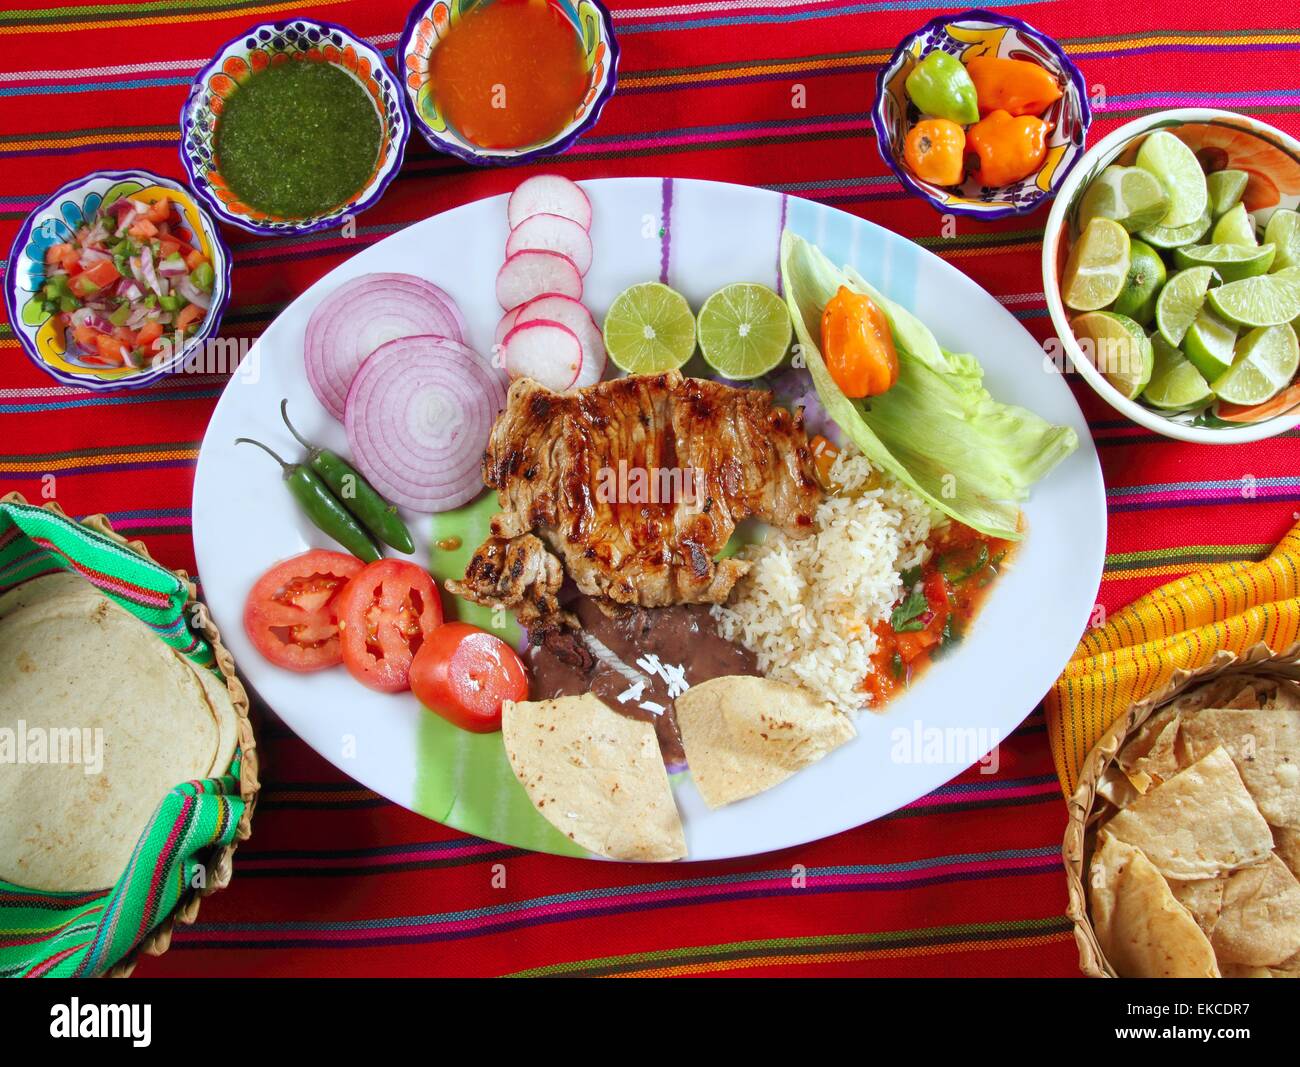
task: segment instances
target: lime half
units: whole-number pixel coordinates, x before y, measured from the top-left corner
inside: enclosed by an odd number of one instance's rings
[[[1203,308],[1187,332],[1181,347],[1186,356],[1207,380],[1211,381],[1223,373],[1233,364],[1237,330],[1235,326],[1226,323],[1208,308]]]
[[[1225,282],[1234,281],[1267,273],[1275,254],[1275,246],[1268,244],[1260,246],[1237,243],[1216,243],[1190,246],[1176,249],[1174,253],[1175,262],[1181,268],[1200,266],[1211,266]]]
[[[1101,309],[1112,303],[1122,291],[1128,274],[1130,257],[1130,240],[1127,232],[1118,222],[1099,217],[1090,221],[1069,253],[1062,280],[1062,300],[1074,310],[1089,311]]]
[[[1206,178],[1210,210],[1214,218],[1220,218],[1241,201],[1250,177],[1245,171],[1226,169],[1208,174]]]
[[[1289,323],[1300,315],[1300,270],[1293,274],[1294,268],[1279,273],[1246,278],[1228,283],[1210,291],[1207,298],[1209,303],[1221,316],[1239,325],[1249,327],[1269,326]]]
[[[1236,362],[1221,376],[1214,381],[1212,387],[1220,399],[1234,404],[1247,405],[1259,404],[1270,399],[1289,384],[1300,367],[1300,346],[1293,328],[1288,324],[1253,329],[1237,345]]]
[[[1153,246],[1170,249],[1193,244],[1201,240],[1210,229],[1212,220],[1208,209],[1200,218],[1188,225],[1180,227],[1168,227],[1158,224],[1139,231],[1139,236]]]
[[[1081,201],[1078,223],[1081,230],[1096,216],[1114,220],[1131,232],[1158,223],[1169,209],[1169,200],[1158,178],[1153,174],[1138,167],[1108,166],[1089,185]]]
[[[1213,278],[1213,269],[1207,266],[1190,268],[1179,272],[1172,276],[1161,291],[1156,304],[1156,323],[1161,334],[1170,346],[1177,348],[1181,344],[1188,329],[1195,320],[1204,302],[1209,285]]]
[[[1213,397],[1212,391],[1202,375],[1177,347],[1169,345],[1158,333],[1152,339],[1154,358],[1152,376],[1141,398],[1155,408],[1166,411],[1182,411],[1206,405]]]
[[[1137,397],[1149,381],[1153,370],[1153,348],[1141,326],[1126,316],[1104,311],[1081,315],[1072,321],[1071,326],[1083,352],[1108,381],[1128,399]]]
[[[726,378],[740,381],[756,378],[772,370],[782,362],[792,341],[793,331],[791,319],[785,302],[772,290],[760,284],[738,283],[727,286],[710,296],[701,308],[697,320],[697,331],[701,352],[706,362]]]
[[[609,358],[621,369],[629,373],[652,373],[679,368],[689,360],[695,349],[695,318],[685,298],[674,290],[658,282],[648,282],[629,287],[614,300],[605,318],[604,335]]]
[[[1243,203],[1237,203],[1224,214],[1215,224],[1211,234],[1211,241],[1217,244],[1240,245],[1254,248],[1258,243],[1254,222]]]
[[[1300,214],[1290,209],[1278,209],[1271,216],[1265,230],[1264,242],[1273,244],[1277,249],[1271,269],[1275,272],[1294,266],[1300,265]]]
[[[1159,179],[1169,198],[1170,205],[1166,215],[1157,222],[1164,227],[1180,227],[1196,222],[1208,209],[1208,191],[1205,175],[1193,151],[1174,134],[1165,129],[1150,134],[1139,149],[1136,159],[1136,164]]]

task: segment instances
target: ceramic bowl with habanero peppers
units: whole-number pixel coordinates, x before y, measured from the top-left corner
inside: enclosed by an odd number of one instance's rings
[[[878,77],[873,120],[880,155],[908,190],[928,200],[938,211],[990,219],[1028,212],[1053,193],[1082,154],[1091,117],[1082,75],[1055,42],[1017,19],[975,9],[957,16],[937,18],[903,41]]]

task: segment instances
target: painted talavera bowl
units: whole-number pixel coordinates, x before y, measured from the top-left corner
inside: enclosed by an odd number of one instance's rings
[[[1191,147],[1207,172],[1234,168],[1250,175],[1242,201],[1260,226],[1279,208],[1300,209],[1300,140],[1252,117],[1217,109],[1187,108],[1149,114],[1118,128],[1088,151],[1073,174],[1063,183],[1046,221],[1042,255],[1042,272],[1046,302],[1054,328],[1069,359],[1091,388],[1115,410],[1150,430],[1174,439],[1209,444],[1229,444],[1256,441],[1281,434],[1300,424],[1300,378],[1267,402],[1246,408],[1215,401],[1206,409],[1169,413],[1127,398],[1094,366],[1074,337],[1069,313],[1060,296],[1060,279],[1076,229],[1082,197],[1091,181],[1111,164],[1132,165],[1142,141],[1155,130],[1168,130]]]
[[[297,18],[257,25],[228,43],[196,77],[181,113],[180,159],[195,190],[221,220],[251,232],[262,234],[309,233],[333,227],[376,204],[400,167],[410,131],[404,93],[380,53],[342,27],[319,20]],[[367,182],[346,202],[328,212],[305,218],[272,215],[241,201],[222,176],[215,150],[215,134],[226,99],[238,90],[241,83],[267,66],[287,62],[329,63],[347,71],[362,85],[372,100],[381,122],[381,142],[377,161]]]
[[[608,9],[593,0],[545,0],[572,25],[574,34],[579,37],[589,78],[588,91],[569,122],[547,141],[510,149],[485,149],[462,136],[438,110],[428,63],[433,50],[462,16],[495,0],[421,0],[412,11],[398,46],[398,57],[416,125],[436,151],[449,153],[474,164],[485,165],[521,163],[566,151],[581,134],[594,125],[616,88],[619,51]]]
[[[878,149],[887,165],[909,191],[925,199],[940,212],[990,219],[1027,213],[1053,194],[1082,155],[1091,117],[1084,78],[1056,42],[1018,19],[977,9],[953,16],[938,17],[902,41],[877,77],[877,93],[872,115]],[[906,77],[925,56],[940,49],[964,61],[984,56],[1032,61],[1053,73],[1063,94],[1041,117],[1054,126],[1047,137],[1047,154],[1036,172],[1016,183],[998,187],[981,186],[972,176],[961,187],[942,187],[921,180],[905,165],[903,151],[907,133],[922,116],[905,92]]]
[[[144,386],[184,366],[217,331],[230,296],[231,255],[214,222],[185,185],[146,171],[100,171],[66,184],[34,210],[20,228],[9,256],[4,292],[8,320],[24,352],[35,365],[62,383],[100,391]],[[187,241],[206,255],[215,270],[209,310],[196,330],[166,358],[139,370],[105,367],[80,358],[69,346],[58,319],[45,311],[36,295],[46,279],[45,250],[67,240],[103,206],[126,196],[149,203],[166,196],[180,211]]]

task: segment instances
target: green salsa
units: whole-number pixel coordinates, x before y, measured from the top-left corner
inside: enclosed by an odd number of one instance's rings
[[[372,99],[360,82],[343,69],[325,62],[293,61],[267,67],[251,75],[227,98],[215,132],[215,149],[221,174],[233,192],[247,204],[269,214],[302,219],[327,212],[350,200],[368,181],[378,158],[382,133],[381,120]]]

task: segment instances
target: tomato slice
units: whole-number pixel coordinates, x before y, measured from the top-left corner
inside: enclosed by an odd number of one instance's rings
[[[342,661],[337,610],[339,595],[349,580],[363,568],[363,562],[352,556],[329,550],[312,550],[274,565],[253,586],[246,600],[244,616],[245,631],[261,655],[275,665],[292,671],[309,672],[335,666]]]
[[[500,729],[502,705],[505,700],[526,700],[528,695],[528,678],[520,657],[506,642],[486,631],[462,622],[447,622],[433,631],[416,655],[410,669],[410,685],[415,695],[426,706],[462,729],[484,733]]]
[[[339,598],[340,631],[343,662],[353,677],[366,686],[384,692],[398,692],[409,688],[409,672],[413,658],[429,635],[442,621],[442,610],[437,591],[429,574],[414,563],[392,559],[381,559],[365,566],[348,583]]]

